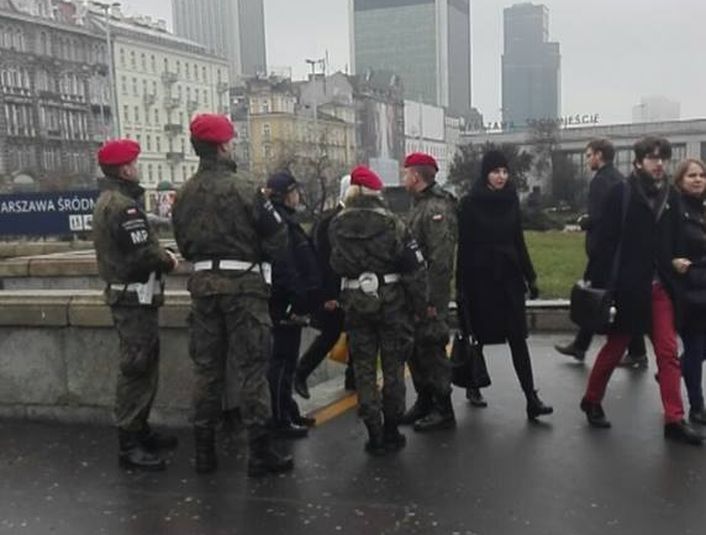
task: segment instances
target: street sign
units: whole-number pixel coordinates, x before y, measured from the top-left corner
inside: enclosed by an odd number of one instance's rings
[[[0,236],[36,236],[63,235],[81,232],[92,231],[92,215],[95,202],[99,195],[99,191],[69,191],[67,192],[35,193],[25,193],[5,195],[0,195]]]

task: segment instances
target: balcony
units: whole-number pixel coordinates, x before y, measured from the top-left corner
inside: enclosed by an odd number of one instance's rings
[[[166,154],[166,158],[169,165],[176,165],[184,161],[185,156],[183,152],[167,152]]]
[[[143,100],[145,107],[149,107],[155,104],[156,100],[156,95],[154,94],[147,94],[146,92],[143,96]]]
[[[164,102],[164,107],[168,110],[172,110],[180,106],[181,103],[179,98],[174,97],[165,97]]]
[[[161,76],[162,80],[165,85],[172,85],[178,81],[178,75],[174,72],[168,71],[164,71]]]
[[[183,125],[176,123],[169,123],[164,126],[165,135],[166,133],[169,137],[173,137],[183,133]]]
[[[63,138],[62,133],[60,128],[46,128],[41,130],[41,135],[46,138],[53,139],[61,139]]]

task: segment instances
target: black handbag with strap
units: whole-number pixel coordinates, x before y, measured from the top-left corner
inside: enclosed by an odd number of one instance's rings
[[[467,314],[462,303],[458,303],[457,311],[460,328],[455,335],[453,340],[450,361],[452,373],[451,381],[455,385],[462,388],[484,388],[491,385],[491,381],[482,351],[482,347],[473,335],[467,320]]]
[[[617,283],[623,246],[624,229],[630,197],[630,187],[629,183],[624,183],[624,192],[622,202],[622,223],[621,234],[614,258],[610,276],[606,288],[595,288],[591,286],[589,281],[580,280],[572,288],[570,299],[570,319],[581,328],[597,334],[608,334],[617,314],[615,299],[615,287]]]

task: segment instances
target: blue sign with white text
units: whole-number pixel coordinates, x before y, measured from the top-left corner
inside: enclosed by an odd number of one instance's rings
[[[92,227],[92,215],[95,203],[99,195],[100,191],[69,191],[67,192],[29,193],[0,195],[0,236],[37,236],[60,235],[82,232],[91,231]]]

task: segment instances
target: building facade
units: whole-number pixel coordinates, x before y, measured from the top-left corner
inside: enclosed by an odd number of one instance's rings
[[[129,18],[121,14],[119,10],[114,10],[108,19],[98,12],[91,13],[91,20],[97,32],[104,33],[109,20],[112,43],[115,86],[118,112],[116,117],[120,136],[134,139],[141,144],[142,152],[139,163],[143,183],[147,189],[156,189],[160,183],[167,182],[176,185],[182,183],[197,170],[198,160],[190,144],[189,123],[194,114],[207,112],[229,114],[229,66],[226,60],[208,53],[204,46],[168,33],[164,25],[145,18]]]
[[[392,72],[401,78],[406,98],[446,108],[454,115],[465,115],[471,112],[471,45],[470,0],[349,0],[350,22],[350,55],[354,74],[363,75],[367,70]]]
[[[554,119],[560,117],[561,91],[560,65],[561,60],[559,43],[549,41],[549,13],[546,6],[527,3],[514,5],[504,10],[504,52],[502,58],[502,110],[503,122],[514,128],[521,128],[531,121]]]
[[[641,98],[640,103],[634,106],[632,112],[632,118],[633,122],[656,122],[680,120],[681,106],[679,102],[673,101],[663,96],[651,96]]]
[[[203,45],[212,53],[228,60],[231,80],[236,84],[244,77],[267,74],[264,14],[263,0],[172,0],[174,27],[176,35],[189,39]]]
[[[15,179],[23,181],[25,188],[66,189],[93,186],[96,174],[95,152],[102,140],[109,135],[113,127],[113,115],[108,78],[108,56],[105,40],[86,27],[79,11],[72,3],[43,0],[17,2],[10,0],[0,0],[0,174],[5,189],[12,189]]]

